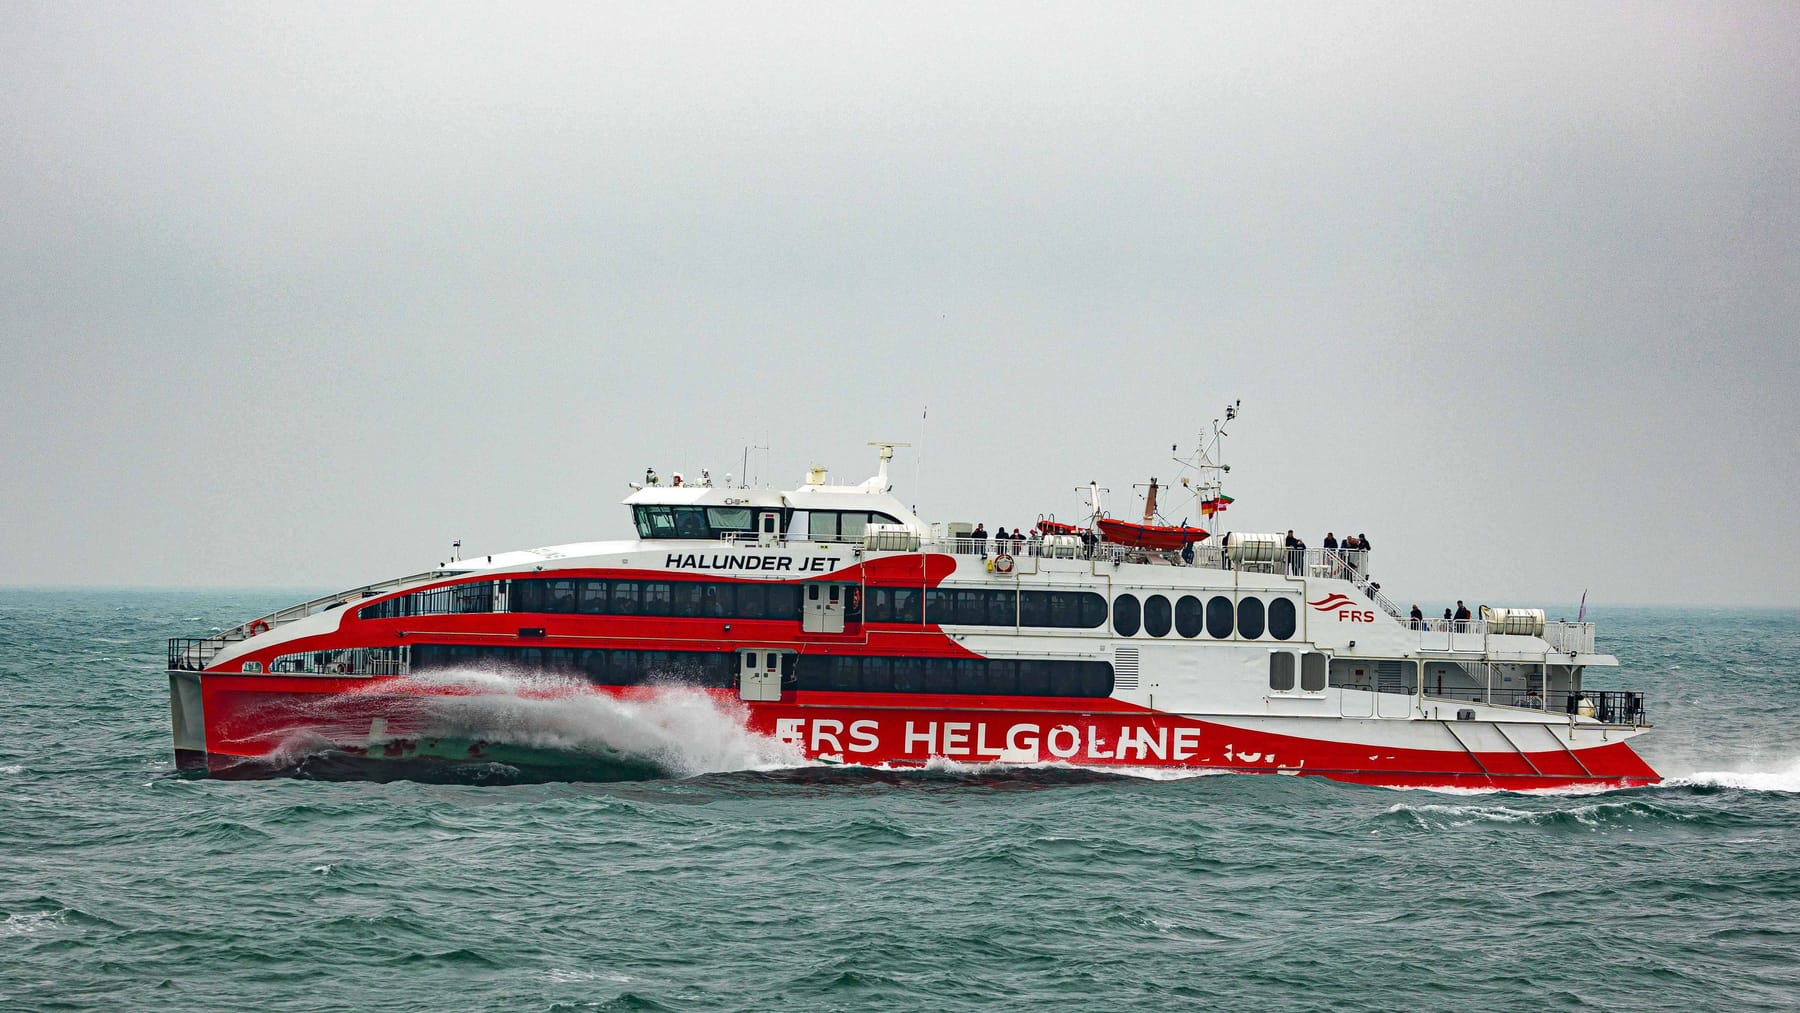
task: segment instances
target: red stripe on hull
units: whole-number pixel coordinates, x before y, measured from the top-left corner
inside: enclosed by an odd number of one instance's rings
[[[938,758],[968,763],[1043,763],[1321,776],[1370,785],[1540,788],[1587,784],[1651,784],[1660,776],[1622,740],[1567,750],[1472,752],[1465,749],[1414,748],[1377,742],[1341,742],[1235,727],[1230,724],[1151,711],[1110,699],[987,697],[881,694],[788,693],[781,702],[741,704],[733,690],[686,691],[711,695],[724,713],[736,713],[751,731],[789,742],[809,759],[868,765],[919,766]],[[353,679],[208,674],[201,679],[208,762],[297,757],[328,747],[406,756],[418,739],[446,734],[433,701],[481,694],[477,685],[395,678]],[[592,692],[642,699],[666,691],[648,687],[602,688],[546,680],[510,690],[518,696],[553,698]],[[1429,721],[1341,719],[1362,725],[1372,739],[1401,737]],[[1294,719],[1298,729],[1317,719]]]

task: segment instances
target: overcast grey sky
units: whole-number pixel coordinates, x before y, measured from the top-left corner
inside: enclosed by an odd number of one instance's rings
[[[0,583],[349,586],[435,565],[458,536],[469,553],[628,535],[620,497],[644,469],[733,472],[754,443],[753,472],[789,486],[815,461],[846,482],[872,472],[872,439],[925,441],[897,461],[898,493],[928,517],[1008,525],[1080,513],[1075,488],[1096,478],[1130,516],[1133,483],[1171,475],[1170,444],[1188,447],[1229,398],[1246,406],[1227,448],[1235,506],[1220,529],[1368,532],[1377,577],[1398,600],[1662,602],[1800,602],[1800,81],[1800,7],[1789,3],[1080,5],[13,4],[0,11],[0,409],[5,426]]]

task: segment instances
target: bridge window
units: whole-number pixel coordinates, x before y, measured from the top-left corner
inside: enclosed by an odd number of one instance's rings
[[[710,540],[722,538],[729,532],[746,532],[754,530],[753,509],[747,506],[711,506],[647,504],[632,507],[634,521],[640,537],[646,539],[671,539]]]
[[[833,511],[811,510],[808,514],[808,536],[815,541],[862,541],[870,524],[900,524],[896,518],[881,512],[857,511]]]

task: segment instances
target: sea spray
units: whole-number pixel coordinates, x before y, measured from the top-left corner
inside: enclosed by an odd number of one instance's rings
[[[586,683],[550,675],[480,668],[442,670],[370,689],[385,699],[402,698],[413,711],[407,721],[426,736],[581,755],[603,754],[649,763],[669,776],[684,777],[713,772],[759,770],[801,765],[806,762],[796,746],[748,731],[743,705],[710,691],[677,684],[638,686],[621,695],[592,690]]]

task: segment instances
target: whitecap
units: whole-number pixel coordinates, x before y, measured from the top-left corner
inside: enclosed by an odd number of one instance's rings
[[[549,970],[545,976],[554,983],[565,984],[593,981],[604,981],[621,984],[628,983],[633,980],[631,976],[611,971],[596,971],[558,968]]]
[[[66,911],[58,910],[51,912],[26,912],[9,915],[4,922],[0,922],[0,938],[10,938],[33,934],[60,926],[64,923]]]
[[[1708,787],[1783,793],[1800,793],[1800,758],[1777,770],[1742,770],[1704,771],[1666,778],[1661,784],[1665,787]]]

